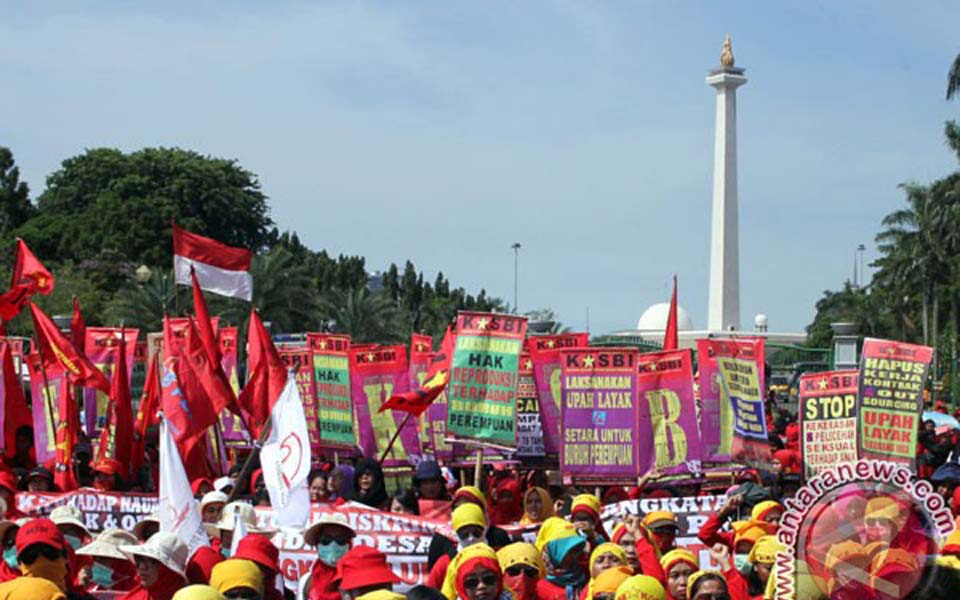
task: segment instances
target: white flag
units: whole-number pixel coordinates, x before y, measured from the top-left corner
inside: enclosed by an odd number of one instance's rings
[[[159,491],[158,506],[160,518],[160,531],[174,532],[188,548],[191,555],[198,547],[209,545],[209,539],[204,529],[197,502],[192,493],[189,481],[176,445],[169,430],[165,419],[161,418],[159,448]]]
[[[240,541],[247,536],[248,532],[245,520],[241,518],[239,513],[235,513],[234,518],[234,527],[231,544],[230,552],[230,556],[234,556],[238,552]]]
[[[301,400],[295,379],[289,373],[286,384],[271,412],[272,430],[261,451],[261,462],[264,480],[278,526],[301,529],[306,526],[310,512],[310,501],[308,485],[308,477],[311,467],[310,444]]]

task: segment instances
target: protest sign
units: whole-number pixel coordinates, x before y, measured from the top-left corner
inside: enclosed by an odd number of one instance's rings
[[[136,524],[155,510],[158,502],[158,496],[147,494],[107,492],[86,488],[66,493],[17,492],[17,509],[31,517],[49,516],[53,509],[62,506],[72,506],[81,510],[85,527],[94,535],[106,529],[120,529],[131,531]]]
[[[856,400],[858,388],[858,371],[832,371],[830,372],[808,373],[801,376],[800,383],[798,413],[800,426],[801,453],[803,461],[805,478],[809,478],[824,470],[846,462],[854,462],[858,459],[857,432],[857,413]]]
[[[764,402],[764,340],[760,338],[751,340],[709,340],[715,355],[724,393],[729,400],[733,418],[733,439],[731,450],[731,461],[756,466],[768,466],[773,462],[767,432]]]
[[[460,312],[458,316],[456,345],[452,361],[451,380],[447,387],[448,409],[447,430],[456,437],[511,448],[516,447],[516,394],[519,357],[527,325],[527,318],[494,313]]]
[[[859,377],[857,412],[860,423],[858,441],[861,458],[881,459],[904,464],[914,469],[919,426],[923,405],[923,389],[933,352],[930,347],[885,340],[867,338],[863,344]]]
[[[121,328],[107,327],[88,327],[86,330],[83,351],[91,361],[108,379],[112,380],[116,357],[116,348],[119,344]],[[105,424],[108,414],[109,394],[93,388],[83,388],[84,404],[84,425],[87,435],[93,437],[98,436]],[[128,382],[132,375],[137,339],[139,335],[139,329],[123,329],[125,346]]]
[[[310,448],[315,452],[319,451],[320,445],[320,438],[318,424],[318,413],[316,404],[312,353],[308,347],[291,348],[282,346],[278,351],[281,358],[295,378],[299,393],[299,397],[303,408]]]
[[[589,342],[589,333],[565,333],[527,338],[527,346],[533,363],[534,377],[537,393],[543,437],[544,453],[551,456],[559,456],[562,440],[560,427],[561,413],[561,374],[560,351],[565,348],[587,347]]]
[[[224,327],[218,330],[218,341],[221,359],[221,367],[229,383],[235,394],[239,395],[240,391],[238,347],[238,327]],[[234,446],[247,445],[251,442],[249,434],[245,429],[239,416],[234,414],[230,411],[223,411],[220,416],[220,425],[222,441],[227,445]]]
[[[27,355],[27,360],[30,378],[34,432],[34,446],[38,465],[56,458],[56,431],[60,420],[59,407],[63,398],[69,393],[69,383],[65,369],[57,364],[49,364],[44,370],[39,354]]]
[[[408,372],[408,378],[411,388],[417,388],[423,385],[434,354],[432,336],[414,333],[411,337],[409,349]],[[423,453],[433,455],[432,440],[429,427],[429,418],[425,410],[417,419],[417,426]]]
[[[724,463],[729,462],[733,435],[733,415],[731,406],[722,383],[716,359],[714,340],[702,339],[697,341],[698,387],[700,399],[700,426],[703,461]]]
[[[633,483],[640,473],[639,442],[635,435],[639,428],[639,412],[636,401],[637,369],[637,348],[585,348],[563,350],[561,354],[562,372],[561,382],[563,443],[560,460],[562,474],[578,482],[615,483]]]
[[[392,394],[406,392],[409,388],[406,351],[405,346],[355,345],[350,348],[350,371],[352,396],[359,436],[359,445],[365,457],[378,460],[384,453],[407,413],[398,414],[394,411],[379,412],[380,407]],[[383,463],[384,467],[408,466],[417,462],[421,453],[415,419],[408,419]]]
[[[690,350],[669,351],[639,354],[638,362],[637,399],[640,413],[638,437],[640,472],[646,472],[654,467],[666,474],[698,473],[701,469],[701,451],[693,392],[692,359]]]
[[[307,338],[308,346],[312,354],[314,374],[314,389],[319,420],[319,436],[321,446],[336,448],[354,448],[357,443],[355,419],[352,404],[350,372],[350,337],[343,335],[308,333]]]
[[[532,360],[528,354],[521,355],[518,375],[517,398],[517,457],[543,457],[545,453],[540,409],[534,377]]]

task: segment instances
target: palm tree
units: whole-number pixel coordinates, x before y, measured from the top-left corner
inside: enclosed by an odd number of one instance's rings
[[[405,341],[405,337],[401,333],[399,309],[386,294],[373,294],[365,287],[359,287],[353,290],[334,288],[328,291],[321,301],[321,312],[330,322],[330,328],[337,332],[349,334],[353,341],[362,343],[383,342],[396,342]]]
[[[960,53],[955,58],[948,73],[948,78],[946,94],[946,99],[949,100],[960,93]]]
[[[164,314],[174,314],[176,303],[175,299],[176,287],[172,270],[153,269],[149,280],[142,284],[124,286],[112,299],[105,309],[105,323],[114,324],[122,323],[126,326],[139,328],[143,333],[161,331]]]

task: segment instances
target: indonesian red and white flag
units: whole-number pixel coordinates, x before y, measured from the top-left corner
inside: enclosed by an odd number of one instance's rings
[[[220,295],[238,298],[248,301],[252,301],[253,281],[249,272],[252,260],[252,252],[247,249],[228,246],[216,240],[195,234],[180,228],[173,224],[174,263],[176,282],[183,285],[192,285],[191,266],[195,270],[202,289]]]
[[[158,508],[161,531],[173,532],[189,548],[190,554],[201,546],[209,546],[209,539],[204,528],[199,510],[198,502],[192,493],[189,480],[175,442],[165,419],[161,419],[160,426],[159,455],[159,473]]]
[[[308,486],[308,477],[311,467],[311,453],[306,420],[295,377],[288,376],[286,385],[271,409],[272,430],[261,450],[261,464],[265,483],[276,520],[276,526],[301,529],[306,526],[310,513],[310,498]]]

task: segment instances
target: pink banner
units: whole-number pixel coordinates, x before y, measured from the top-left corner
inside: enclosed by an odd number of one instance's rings
[[[356,420],[359,431],[359,445],[365,457],[380,460],[406,414],[393,411],[378,412],[383,403],[393,394],[409,391],[409,377],[407,366],[406,348],[401,345],[388,346],[372,345],[350,347],[350,366],[351,390]],[[415,420],[409,418],[383,462],[384,467],[409,466],[419,460],[421,449]]]
[[[640,415],[640,429],[638,433],[641,471],[645,472],[655,467],[666,474],[700,473],[701,467],[701,448],[693,392],[692,359],[690,350],[679,350],[639,354],[637,390]]]
[[[234,393],[239,395],[240,389],[238,366],[238,327],[222,327],[218,333],[218,342],[221,358],[221,366]],[[240,417],[229,411],[223,411],[220,417],[220,425],[223,442],[229,446],[244,446],[249,445],[251,441]]]
[[[104,373],[108,380],[112,380],[116,357],[116,348],[120,342],[121,328],[109,327],[87,327],[83,351],[96,367]],[[87,435],[93,437],[98,436],[106,421],[108,415],[107,410],[109,395],[101,391],[90,388],[84,388],[84,425]],[[128,381],[132,378],[132,373],[139,329],[123,329],[125,345]]]
[[[562,441],[560,424],[561,420],[561,373],[560,350],[565,349],[586,347],[589,342],[589,333],[567,333],[563,334],[529,337],[525,342],[533,364],[533,372],[540,412],[544,451],[548,455],[557,456],[560,452]]]
[[[318,415],[316,403],[312,354],[309,348],[304,347],[300,348],[281,348],[279,352],[282,359],[295,376],[303,407],[312,453],[317,457],[321,445],[318,427]]]
[[[42,369],[39,355],[29,355],[27,359],[30,376],[33,421],[34,425],[34,444],[38,465],[56,458],[56,429],[60,419],[58,407],[61,397],[68,393],[68,381],[65,369],[57,365]]]

